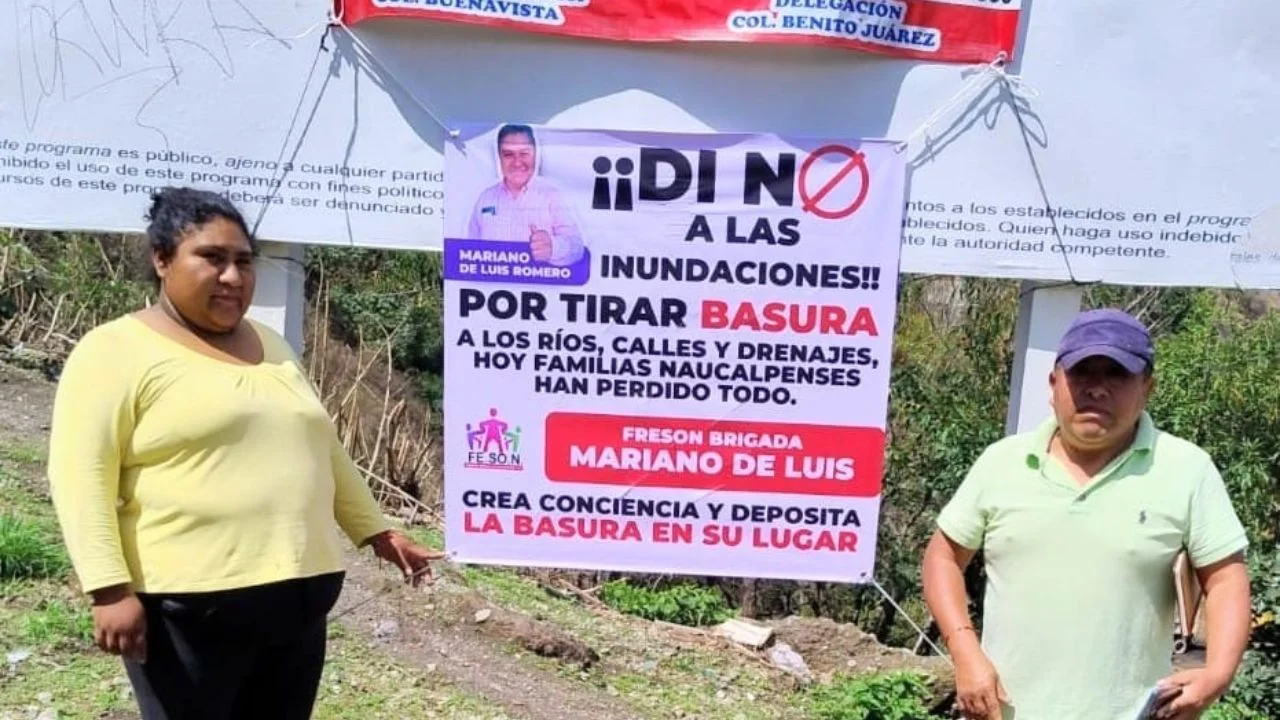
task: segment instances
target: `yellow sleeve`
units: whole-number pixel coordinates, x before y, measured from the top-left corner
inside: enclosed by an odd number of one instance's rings
[[[334,515],[340,527],[358,548],[372,536],[391,527],[362,475],[339,440],[337,432],[331,433],[330,454],[335,484]]]
[[[330,422],[329,435],[330,462],[335,483],[334,516],[341,529],[358,548],[371,536],[391,528],[362,474],[356,466],[341,443],[335,427]],[[295,364],[299,372],[305,375],[300,359],[284,337],[268,326],[254,322],[266,346],[268,357],[279,357]],[[315,386],[308,380],[308,384],[314,394]],[[317,393],[317,402],[321,402]]]
[[[100,328],[85,335],[66,360],[55,394],[49,445],[48,476],[52,500],[68,553],[84,593],[132,581],[123,553],[118,523],[117,502],[122,460],[134,426],[136,375],[126,363],[129,352]]]

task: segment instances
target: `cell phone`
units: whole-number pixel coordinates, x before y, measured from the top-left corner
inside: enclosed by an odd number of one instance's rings
[[[1151,720],[1158,705],[1160,694],[1160,686],[1155,686],[1150,690],[1142,707],[1136,717],[1136,720]]]
[[[1180,689],[1162,702],[1161,697],[1162,687],[1158,684],[1150,689],[1143,706],[1134,720],[1153,720],[1157,709],[1181,693]]]

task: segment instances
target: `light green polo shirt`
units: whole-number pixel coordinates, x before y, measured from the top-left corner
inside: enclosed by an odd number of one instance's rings
[[[943,533],[970,549],[983,548],[987,578],[982,644],[1001,677],[1012,703],[1004,711],[1004,720],[1133,720],[1151,686],[1170,673],[1176,606],[1172,563],[1184,546],[1197,567],[1211,564],[1247,547],[1245,531],[1230,502],[1220,473],[1207,453],[1191,443],[1156,429],[1144,412],[1133,445],[1083,487],[1047,451],[1057,423],[1052,418],[1033,431],[1001,439],[983,452],[937,520]]]

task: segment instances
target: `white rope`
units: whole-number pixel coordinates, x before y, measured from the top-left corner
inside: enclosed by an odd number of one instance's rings
[[[317,22],[302,32],[294,36],[282,37],[271,36],[262,38],[251,44],[250,49],[255,48],[264,43],[275,42],[284,44],[289,41],[300,40],[304,39],[313,34],[316,30],[327,26],[332,23],[332,18],[328,18]]]
[[[413,93],[387,67],[368,47],[350,27],[346,25],[341,16],[335,15],[330,18],[330,25],[342,29],[358,49],[390,79],[394,82],[405,95],[437,124],[452,140],[460,137],[460,131],[444,122],[432,109],[428,107]]]
[[[943,658],[950,664],[954,665],[948,654],[932,641],[924,630],[920,628],[910,616],[884,588],[878,581],[872,578],[871,583],[880,593],[893,607],[911,626],[918,634],[919,638],[929,645],[937,654]]]
[[[1038,97],[1038,91],[1026,84],[1021,76],[1008,74],[1005,69],[1006,55],[1002,51],[996,59],[987,64],[978,66],[976,74],[967,82],[949,99],[941,105],[920,125],[895,146],[895,151],[901,153],[915,140],[927,134],[956,108],[968,102],[974,97],[987,89],[992,82],[1003,81],[1014,95],[1029,100]]]

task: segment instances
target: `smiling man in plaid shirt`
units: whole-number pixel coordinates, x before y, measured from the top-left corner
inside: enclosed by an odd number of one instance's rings
[[[472,212],[468,228],[468,238],[473,239],[516,242],[527,242],[532,256],[535,260],[559,266],[573,265],[582,257],[584,250],[581,234],[570,207],[559,190],[536,174],[537,148],[533,129],[524,125],[505,125],[499,130],[497,144],[502,180],[481,192]]]

